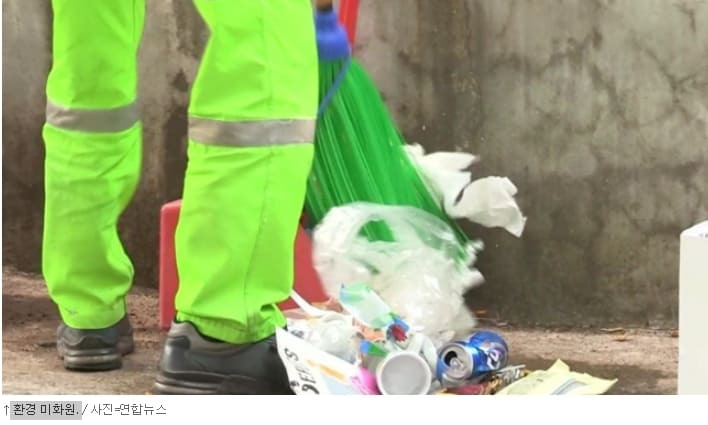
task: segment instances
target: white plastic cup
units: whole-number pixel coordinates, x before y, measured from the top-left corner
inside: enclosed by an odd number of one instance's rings
[[[424,395],[429,392],[432,380],[432,373],[428,364],[419,354],[411,351],[399,351],[390,353],[377,365],[376,372],[376,379],[380,392],[385,395]]]

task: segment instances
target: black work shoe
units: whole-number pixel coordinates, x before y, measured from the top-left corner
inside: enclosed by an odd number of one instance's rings
[[[211,341],[202,336],[190,322],[179,323],[173,322],[165,343],[160,363],[155,389],[162,394],[242,394],[291,395],[288,377],[283,364],[278,354],[274,335],[256,343],[239,345]]]
[[[134,350],[132,328],[126,315],[116,324],[107,328],[94,330],[73,329],[62,322],[57,329],[57,348],[59,356],[63,361],[65,368],[72,370],[99,371],[117,369],[122,366],[122,357]]]

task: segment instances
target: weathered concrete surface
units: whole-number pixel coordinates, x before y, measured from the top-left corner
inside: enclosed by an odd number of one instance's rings
[[[65,371],[56,355],[55,343],[56,309],[47,296],[43,282],[35,277],[6,270],[3,274],[3,373],[2,382],[2,394],[129,394],[138,395],[151,393],[164,336],[157,328],[157,292],[150,288],[135,288],[129,296],[128,304],[131,319],[135,329],[136,352],[125,358],[123,369],[104,373],[74,373]],[[586,331],[494,328],[494,323],[486,322],[492,328],[503,334],[510,346],[512,364],[524,364],[531,369],[548,368],[558,358],[562,359],[575,371],[589,373],[594,376],[619,380],[611,390],[610,394],[675,394],[677,386],[677,339],[672,337],[669,331],[629,330],[619,339],[618,335]]]
[[[519,241],[501,231],[469,226],[471,236],[484,238],[488,246],[478,264],[489,282],[470,296],[472,304],[492,308],[509,320],[525,323],[676,323],[677,311],[678,237],[680,230],[708,216],[708,168],[703,166],[708,158],[708,0],[564,0],[450,0],[443,3],[424,0],[364,1],[360,18],[358,55],[381,88],[408,141],[421,143],[429,150],[463,150],[482,155],[482,163],[474,169],[477,176],[494,174],[511,177],[520,190],[519,201],[529,220],[526,232]],[[150,1],[141,55],[140,98],[145,126],[143,177],[135,198],[122,220],[122,236],[137,268],[137,284],[156,285],[159,206],[180,196],[185,159],[187,96],[207,34],[189,0]],[[44,106],[44,82],[50,63],[50,10],[46,0],[3,0],[3,261],[25,270],[39,271],[42,216],[42,157],[41,129]]]
[[[41,140],[41,128],[44,118],[45,99],[43,82],[49,69],[51,14],[46,1],[9,1],[3,0],[3,61],[2,84],[3,117],[2,124],[2,163],[3,263],[13,264],[27,270],[38,270],[40,263],[41,232],[43,197],[43,177],[42,168],[44,152]]]
[[[421,143],[430,150],[461,150],[481,155],[482,163],[473,169],[476,176],[493,175],[509,176],[519,188],[519,201],[529,219],[525,234],[519,241],[504,232],[468,226],[471,236],[480,236],[488,245],[478,264],[489,282],[469,296],[473,305],[495,306],[504,318],[527,323],[675,323],[677,316],[678,236],[681,230],[708,217],[708,49],[708,1],[469,0],[439,2],[401,0],[384,2],[363,2],[358,54],[383,91],[396,118],[410,142]]]

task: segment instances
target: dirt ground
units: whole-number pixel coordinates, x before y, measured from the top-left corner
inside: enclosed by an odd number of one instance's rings
[[[50,395],[55,394],[122,394],[135,395],[150,394],[164,334],[158,327],[158,306],[157,291],[146,288],[134,288],[128,300],[131,319],[135,330],[136,352],[125,358],[123,370],[107,372],[87,373],[68,372],[63,369],[55,350],[55,331],[58,319],[55,307],[49,299],[43,281],[35,276],[4,270],[2,286],[2,393],[9,394]],[[549,368],[556,359],[562,359],[575,371],[609,379],[619,379],[609,394],[675,394],[677,386],[678,340],[672,330],[646,329],[560,331],[548,329],[524,329],[501,327],[494,323],[482,321],[479,325],[499,331],[509,343],[512,364],[523,364],[532,369]]]

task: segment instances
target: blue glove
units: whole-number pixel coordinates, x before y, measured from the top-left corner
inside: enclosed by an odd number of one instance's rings
[[[335,10],[331,9],[329,10],[317,10],[315,16],[316,38],[319,58],[323,60],[334,61],[344,59],[350,56],[350,50],[348,37],[346,32],[339,22],[337,14]]]

